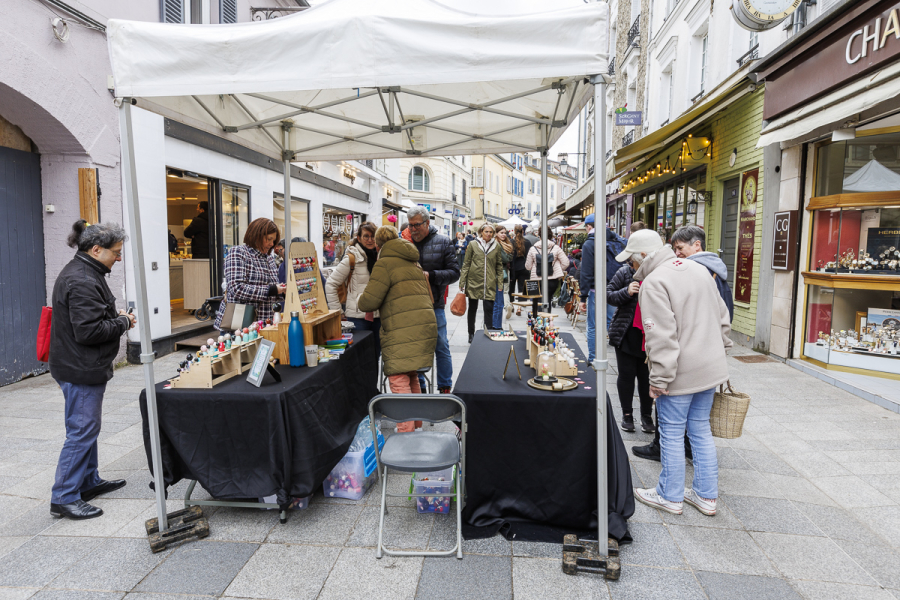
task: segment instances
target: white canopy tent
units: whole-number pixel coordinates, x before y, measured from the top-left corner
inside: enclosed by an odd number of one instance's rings
[[[541,222],[546,258],[547,152],[592,95],[597,103],[594,156],[604,157],[604,109],[608,10],[605,2],[521,0],[458,0],[451,5],[443,0],[331,0],[296,15],[271,21],[210,26],[177,25],[110,20],[107,28],[116,97],[121,100],[120,119],[123,143],[123,172],[134,261],[137,298],[160,532],[167,528],[154,383],[138,191],[132,136],[131,105],[136,105],[200,129],[210,131],[284,162],[285,197],[290,197],[290,161],[356,159],[536,151],[542,155]],[[598,373],[597,393],[599,540],[607,539],[606,503],[606,344],[598,342],[594,367]],[[598,280],[604,280],[605,263],[596,252]],[[290,239],[290,207],[287,203],[284,238]],[[605,314],[605,294],[597,294],[599,314]],[[545,267],[543,304],[548,305]],[[605,173],[602,163],[596,164],[595,173]],[[606,544],[599,543],[599,550],[606,556]]]
[[[514,228],[517,225],[527,226],[530,224],[526,221],[525,221],[516,215],[513,215],[512,217],[498,224],[508,228]]]

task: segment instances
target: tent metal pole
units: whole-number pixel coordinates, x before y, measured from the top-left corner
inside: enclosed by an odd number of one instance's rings
[[[290,246],[292,238],[291,226],[292,222],[291,209],[292,202],[291,191],[291,160],[292,154],[290,143],[290,133],[293,123],[289,121],[282,121],[283,143],[284,199],[284,207],[285,219],[283,236],[284,234],[286,256],[290,256]]]
[[[166,505],[164,476],[161,456],[158,414],[153,366],[155,356],[152,347],[147,289],[140,214],[138,188],[136,180],[136,165],[134,153],[131,98],[124,98],[119,109],[120,127],[122,134],[122,169],[129,225],[137,305],[136,316],[141,346],[140,360],[143,365],[151,447],[151,454],[159,531],[165,531],[168,527]]]
[[[595,247],[594,257],[595,285],[594,311],[596,324],[600,325],[595,334],[595,358],[593,366],[597,374],[596,396],[597,412],[598,526],[598,551],[602,557],[608,557],[608,527],[607,430],[606,399],[608,360],[606,338],[607,334],[606,263],[605,202],[606,177],[605,166],[605,108],[606,81],[602,75],[596,75],[591,78],[594,88],[594,144],[593,155],[594,161]],[[599,242],[604,239],[603,247]]]
[[[540,182],[541,188],[541,237],[542,280],[541,285],[543,310],[549,312],[550,307],[549,284],[549,278],[548,267],[554,263],[548,259],[548,229],[547,225],[548,207],[547,174],[548,166],[548,153],[546,146],[541,152],[541,178]],[[546,138],[544,142],[546,145]]]

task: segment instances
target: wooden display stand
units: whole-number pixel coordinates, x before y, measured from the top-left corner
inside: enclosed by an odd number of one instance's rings
[[[542,352],[543,347],[534,342],[532,331],[529,327],[526,334],[528,349],[528,356],[529,360],[528,364],[537,374],[537,361],[538,355]],[[575,367],[570,367],[567,360],[558,354],[555,354],[556,359],[555,372],[557,377],[562,377],[577,376],[578,373],[577,362]],[[546,313],[541,313],[541,316],[546,316]]]
[[[277,326],[267,326],[259,333],[266,339],[276,343],[272,356],[282,364],[289,363],[289,351],[288,328],[290,324],[291,312],[298,312],[304,335],[304,340],[307,345],[323,345],[328,340],[341,339],[341,310],[328,310],[326,297],[322,284],[315,245],[309,242],[293,242],[290,246],[286,269],[286,291],[282,322]],[[295,273],[295,259],[310,260],[311,270]],[[298,290],[298,284],[305,286],[306,291],[301,294]]]
[[[172,388],[210,388],[233,377],[241,374],[249,369],[259,348],[260,338],[234,345],[231,349],[214,355],[209,354],[199,357],[199,363],[194,363],[189,370],[178,377],[170,381]]]

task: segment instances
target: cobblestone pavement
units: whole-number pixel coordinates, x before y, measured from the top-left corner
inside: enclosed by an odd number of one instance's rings
[[[55,465],[64,436],[62,393],[47,374],[0,389],[0,599],[105,599],[164,600],[214,597],[283,599],[530,598],[597,598],[900,599],[900,416],[779,363],[745,364],[729,357],[733,384],[754,398],[741,439],[717,441],[720,471],[719,515],[709,519],[687,506],[682,516],[670,516],[638,504],[630,525],[635,542],[622,548],[622,580],[608,583],[594,575],[564,576],[559,545],[509,542],[500,537],[465,543],[465,559],[374,558],[379,495],[371,492],[359,502],[313,497],[309,509],[292,514],[284,526],[273,511],[223,508],[208,510],[211,537],[153,556],[144,535],[144,521],[155,514],[142,442],[137,397],[143,386],[141,369],[132,366],[118,370],[106,393],[99,453],[103,477],[128,479],[128,486],[94,502],[106,512],[102,518],[81,522],[53,520],[47,512]],[[392,543],[411,548],[435,548],[452,546],[453,521],[443,516],[419,515],[404,498],[387,518]],[[468,347],[465,321],[448,312],[455,374],[459,371]],[[653,486],[660,470],[659,464],[632,458],[635,485]],[[178,357],[161,358],[156,373],[172,373]],[[650,434],[623,434],[627,446],[648,442]],[[169,510],[178,509],[184,481],[170,493]],[[619,404],[612,379],[608,387],[618,416]],[[400,475],[389,483],[397,489],[407,484]],[[583,323],[575,336],[584,344]]]

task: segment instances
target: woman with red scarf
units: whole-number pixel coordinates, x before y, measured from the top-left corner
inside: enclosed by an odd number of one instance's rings
[[[646,362],[643,333],[643,327],[638,299],[639,282],[633,281],[633,276],[642,259],[639,254],[633,256],[631,263],[621,267],[615,274],[607,287],[607,304],[618,307],[609,328],[609,342],[614,346],[618,368],[617,389],[623,413],[621,427],[624,432],[635,432],[633,412],[633,398],[636,379],[640,401],[641,417],[641,428],[646,433],[656,432],[652,416],[653,400],[650,395],[649,368]]]

